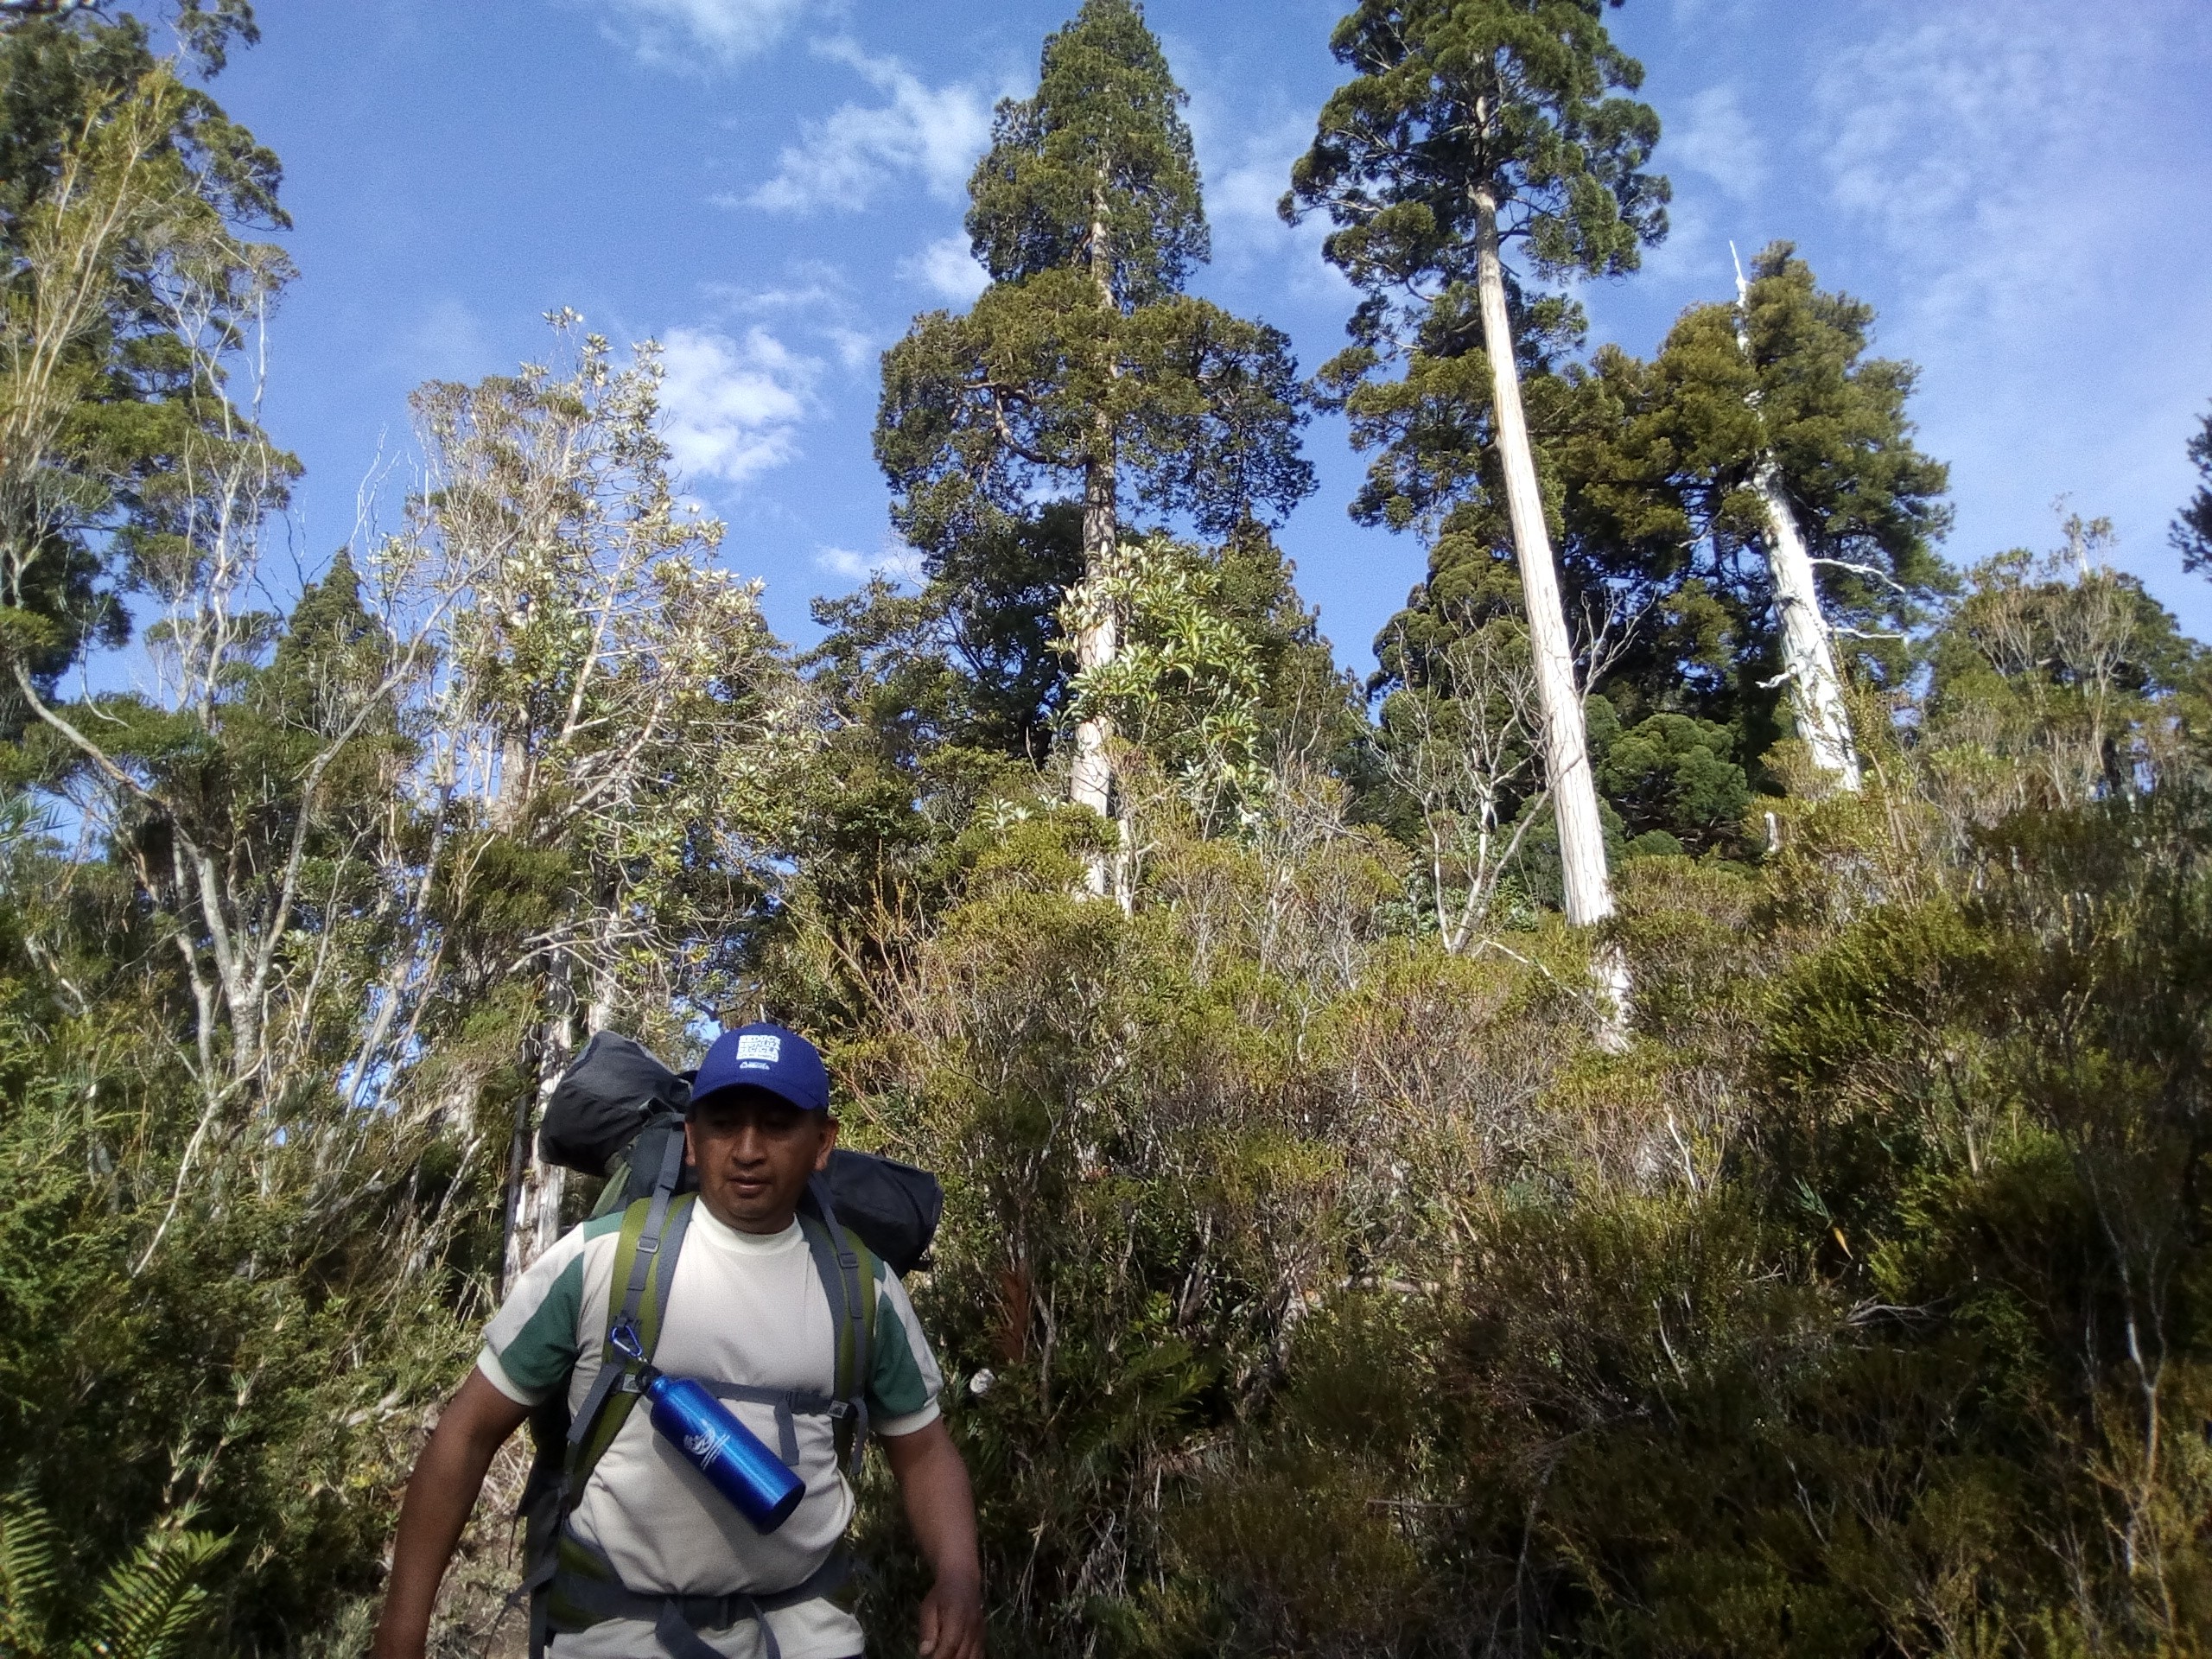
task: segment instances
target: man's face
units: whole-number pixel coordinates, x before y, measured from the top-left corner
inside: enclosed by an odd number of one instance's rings
[[[765,1091],[742,1088],[718,1092],[696,1108],[686,1127],[687,1160],[698,1172],[702,1200],[715,1217],[737,1230],[759,1234],[779,1233],[790,1224],[810,1174],[825,1166],[836,1140],[836,1123],[827,1113],[802,1110]]]

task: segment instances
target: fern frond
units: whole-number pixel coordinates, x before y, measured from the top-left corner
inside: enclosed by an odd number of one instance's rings
[[[175,1659],[192,1628],[207,1610],[209,1594],[203,1580],[227,1541],[207,1533],[158,1531],[149,1534],[128,1557],[111,1569],[101,1582],[88,1622],[89,1633],[72,1644],[73,1659]]]
[[[62,1584],[56,1531],[41,1507],[21,1492],[0,1499],[0,1655],[8,1659],[41,1659],[60,1644],[54,1640],[54,1615]]]

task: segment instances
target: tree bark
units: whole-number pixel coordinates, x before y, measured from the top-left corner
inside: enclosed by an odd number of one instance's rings
[[[1582,702],[1522,403],[1500,258],[1495,194],[1485,188],[1477,190],[1478,288],[1484,345],[1492,370],[1496,429],[1535,664],[1547,771],[1558,828],[1567,919],[1575,927],[1593,925],[1613,911],[1601,821],[1588,750]]]
[[[503,1262],[502,1294],[511,1287],[521,1274],[558,1239],[567,1171],[545,1160],[537,1144],[537,1127],[575,1048],[573,1019],[564,1006],[543,1027],[538,1058],[538,1084],[531,1096],[519,1104],[513,1166],[515,1184]]]
[[[1848,791],[1860,789],[1861,774],[1843,690],[1819,597],[1809,554],[1786,493],[1780,468],[1771,449],[1762,446],[1752,479],[1768,523],[1766,550],[1796,728],[1816,766]],[[1736,338],[1747,363],[1752,361],[1748,331],[1748,287],[1738,268]],[[1755,411],[1758,409],[1759,394],[1755,386],[1747,398]]]
[[[1098,583],[1109,573],[1118,531],[1111,432],[1103,432],[1097,442],[1106,450],[1103,458],[1094,457],[1087,469],[1083,528],[1086,583]],[[1076,752],[1070,785],[1071,800],[1110,817],[1112,770],[1109,749],[1112,723],[1103,715],[1092,715],[1079,723],[1076,735]],[[1118,646],[1116,619],[1110,609],[1103,608],[1079,631],[1075,642],[1078,671],[1102,667],[1114,660]]]
[[[1102,410],[1095,418],[1091,453],[1085,468],[1083,528],[1085,582],[1095,588],[1110,571],[1118,544],[1117,474],[1115,435],[1109,413]],[[1073,804],[1090,806],[1103,817],[1113,819],[1111,742],[1113,724],[1104,715],[1092,715],[1078,723],[1069,794]],[[1117,311],[1112,282],[1112,262],[1102,186],[1095,192],[1089,258],[1101,310],[1108,319],[1107,351],[1112,353],[1111,324]],[[1096,669],[1114,661],[1118,649],[1117,620],[1110,607],[1101,607],[1079,632],[1075,643],[1077,671]],[[1102,856],[1092,859],[1086,874],[1087,891],[1101,898],[1119,883],[1115,875],[1122,861]],[[1109,376],[1119,373],[1109,356]]]

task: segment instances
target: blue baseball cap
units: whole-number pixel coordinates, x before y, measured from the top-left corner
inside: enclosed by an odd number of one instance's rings
[[[693,1080],[690,1109],[695,1113],[706,1096],[745,1087],[762,1090],[804,1111],[827,1111],[830,1103],[828,1072],[817,1049],[806,1039],[782,1026],[758,1021],[720,1034],[713,1043]]]

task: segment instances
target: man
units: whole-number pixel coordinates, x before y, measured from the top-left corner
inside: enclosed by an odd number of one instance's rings
[[[791,1401],[828,1402],[836,1394],[840,1330],[797,1208],[811,1175],[826,1166],[837,1137],[824,1066],[810,1043],[783,1027],[761,1023],[721,1034],[697,1074],[685,1131],[685,1161],[697,1171],[699,1196],[681,1230],[652,1361],[662,1372],[707,1379],[766,1446],[782,1448],[806,1489],[797,1511],[772,1534],[760,1535],[652,1427],[647,1409],[630,1409],[572,1500],[563,1561],[584,1560],[586,1575],[552,1582],[551,1649],[556,1659],[848,1659],[863,1649],[858,1621],[830,1599],[855,1502],[838,1451],[837,1419]],[[486,1331],[484,1351],[422,1452],[404,1497],[376,1659],[423,1659],[435,1595],[496,1450],[559,1388],[579,1419],[614,1391],[595,1390],[612,1307],[626,1306],[613,1277],[623,1220],[620,1212],[574,1229],[523,1274]],[[877,1265],[864,1401],[935,1581],[920,1610],[920,1651],[930,1659],[979,1659],[982,1650],[980,1572],[970,1484],[936,1403],[943,1377],[897,1277]]]

